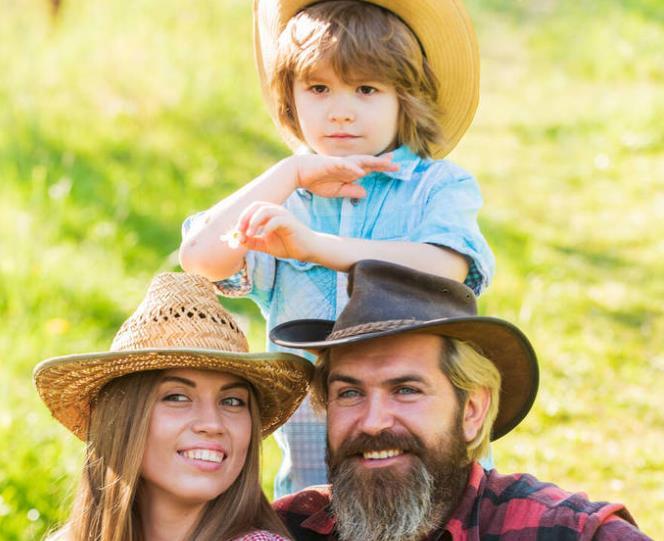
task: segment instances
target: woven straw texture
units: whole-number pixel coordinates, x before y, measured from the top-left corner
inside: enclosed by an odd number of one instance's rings
[[[213,285],[204,278],[180,273],[163,273],[154,278],[143,301],[116,334],[109,352],[65,356],[44,361],[35,368],[34,379],[39,394],[56,419],[81,439],[86,440],[91,404],[100,389],[111,380],[126,374],[149,370],[176,368],[190,368],[220,370],[242,377],[253,385],[258,398],[264,436],[270,434],[292,414],[306,394],[313,372],[313,366],[303,358],[294,355],[277,353],[249,354],[247,340],[232,316],[219,304]]]

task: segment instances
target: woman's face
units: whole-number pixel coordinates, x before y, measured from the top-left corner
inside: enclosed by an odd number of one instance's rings
[[[163,496],[183,504],[202,504],[213,499],[226,491],[237,478],[245,462],[251,438],[251,419],[249,407],[249,385],[242,379],[232,375],[219,372],[190,369],[173,369],[165,371],[158,386],[157,399],[152,411],[147,441],[142,464],[142,477],[144,481],[145,496],[150,499]]]

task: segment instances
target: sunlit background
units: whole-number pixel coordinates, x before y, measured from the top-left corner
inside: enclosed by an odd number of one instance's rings
[[[107,349],[117,328],[140,301],[153,274],[178,269],[175,254],[184,217],[217,201],[287,154],[263,107],[252,62],[250,0],[86,0],[63,0],[56,15],[48,0],[0,0],[0,515],[0,540],[37,539],[65,518],[82,456],[82,444],[50,418],[31,385],[32,366],[45,357]],[[664,11],[660,0],[472,0],[468,5],[478,30],[483,63],[481,105],[473,126],[451,158],[477,175],[486,199],[480,222],[498,258],[497,278],[481,300],[481,312],[512,320],[529,335],[539,353],[542,371],[540,393],[533,412],[520,428],[494,445],[497,467],[503,472],[526,471],[597,499],[625,502],[645,532],[654,537],[664,530],[664,47]],[[242,318],[255,351],[264,347],[264,327],[258,311],[248,301],[223,302]],[[279,458],[273,441],[264,450],[265,487],[269,495]]]

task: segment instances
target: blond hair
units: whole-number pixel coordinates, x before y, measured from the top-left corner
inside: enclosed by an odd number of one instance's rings
[[[294,101],[293,86],[296,80],[307,80],[315,67],[327,63],[344,82],[351,83],[361,80],[373,80],[394,86],[399,101],[399,114],[396,145],[406,145],[419,156],[430,157],[433,148],[443,140],[439,124],[438,83],[415,35],[398,17],[388,10],[370,3],[353,0],[337,0],[319,3],[304,9],[291,18],[279,37],[275,62],[272,72],[271,86],[276,102],[277,117],[280,124],[302,142],[303,136],[298,120]]]
[[[70,518],[61,531],[67,541],[143,541],[143,535],[137,497],[141,489],[141,466],[147,439],[152,408],[156,401],[156,392],[164,371],[146,371],[120,377],[107,384],[100,392],[93,403],[84,467]],[[250,444],[244,466],[236,480],[225,492],[209,502],[189,534],[188,539],[199,541],[222,541],[236,538],[255,529],[265,529],[287,536],[286,531],[261,490],[259,476],[261,425],[255,393],[250,389],[249,406],[252,424]]]
[[[475,347],[467,342],[447,337],[443,337],[443,343],[439,366],[442,372],[450,381],[454,389],[458,405],[465,406],[469,394],[476,390],[487,389],[490,395],[490,403],[484,420],[474,439],[466,444],[467,451],[469,460],[477,460],[483,457],[488,452],[492,428],[498,413],[501,382],[501,375],[493,362],[486,357]],[[312,402],[317,411],[323,411],[327,408],[328,396],[328,390],[327,385],[330,368],[330,349],[323,351],[317,360],[315,376],[312,385]]]

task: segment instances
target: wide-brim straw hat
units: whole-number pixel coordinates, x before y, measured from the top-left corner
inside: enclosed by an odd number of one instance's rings
[[[443,136],[443,142],[432,151],[433,158],[443,158],[455,147],[472,122],[479,102],[479,80],[480,64],[478,43],[470,18],[462,2],[458,0],[358,0],[366,1],[391,11],[405,23],[418,39],[425,55],[439,83],[438,104],[441,113],[438,120]],[[254,53],[263,95],[271,115],[286,142],[295,150],[303,144],[279,123],[276,104],[271,89],[271,74],[274,63],[278,37],[290,19],[297,13],[311,4],[320,3],[320,0],[254,0]]]
[[[142,371],[189,368],[220,371],[238,376],[250,383],[256,394],[262,425],[262,436],[268,435],[287,420],[305,397],[313,374],[313,365],[304,358],[289,353],[248,353],[248,342],[232,315],[219,304],[213,284],[203,277],[181,273],[161,273],[154,278],[143,301],[117,332],[109,351],[61,356],[42,361],[34,370],[34,381],[40,396],[55,418],[82,440],[87,440],[89,419],[94,399],[105,384],[121,376]]]
[[[525,334],[512,324],[499,318],[477,315],[476,297],[468,287],[456,281],[382,261],[365,260],[357,263],[350,269],[348,284],[349,301],[336,321],[314,319],[294,320],[277,326],[270,332],[270,338],[278,345],[320,352],[327,349],[405,333],[420,333],[435,334],[468,342],[496,366],[502,378],[497,418],[494,422],[491,439],[495,440],[508,433],[524,419],[534,403],[539,383],[539,368],[534,350]]]

